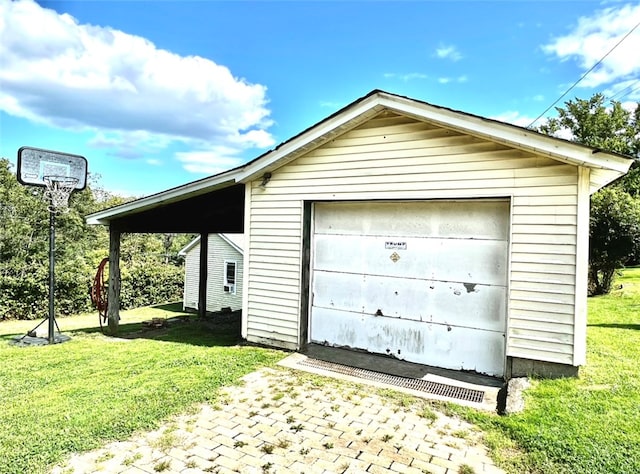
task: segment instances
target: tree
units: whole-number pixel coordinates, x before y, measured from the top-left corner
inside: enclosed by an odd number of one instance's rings
[[[596,148],[635,157],[640,156],[640,109],[636,106],[633,111],[624,108],[621,102],[612,101],[610,107],[605,107],[605,98],[603,94],[595,94],[590,100],[579,99],[571,100],[565,103],[565,108],[556,108],[559,117],[549,119],[547,123],[540,127],[540,131],[547,134],[554,135],[562,130],[569,130],[575,141]]]
[[[606,151],[628,155],[636,159],[629,173],[593,195],[591,204],[589,266],[589,294],[605,294],[610,291],[616,270],[630,261],[635,261],[640,255],[640,102],[631,110],[623,106],[620,102],[612,101],[610,106],[605,106],[605,97],[601,94],[596,94],[588,100],[578,99],[566,102],[564,108],[556,108],[559,117],[550,119],[538,130],[549,135],[557,135],[561,132],[569,132],[574,141]]]
[[[0,158],[0,319],[36,319],[46,315],[48,306],[48,287],[49,215],[42,188],[24,186],[18,183],[13,166],[6,158]],[[90,175],[86,189],[71,196],[68,211],[56,217],[56,270],[55,308],[58,315],[74,314],[91,309],[88,291],[97,267],[102,258],[108,255],[109,238],[107,230],[102,226],[88,226],[85,221],[86,215],[126,201],[122,198],[111,194],[101,189],[98,181],[99,177]],[[176,236],[168,246],[163,243],[163,237],[156,234],[131,234],[123,236],[123,307],[139,306],[180,299],[183,279],[180,259],[172,256],[193,237],[186,235]],[[164,264],[167,252],[171,255],[169,265]]]
[[[616,270],[624,265],[632,254],[640,245],[640,199],[634,198],[627,193],[615,187],[603,189],[593,195],[591,205],[589,267],[589,292],[593,295],[599,295],[608,293],[612,285]]]
[[[538,131],[551,135],[557,135],[561,132],[569,132],[573,141],[592,147],[633,157],[635,161],[628,174],[611,184],[634,196],[640,196],[640,103],[636,104],[633,110],[624,107],[621,102],[612,101],[610,107],[605,106],[605,98],[603,94],[595,94],[590,100],[577,99],[566,102],[564,108],[556,108],[559,117],[549,119],[547,123],[539,127]]]

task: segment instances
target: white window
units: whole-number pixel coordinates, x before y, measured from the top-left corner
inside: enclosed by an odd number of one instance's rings
[[[228,261],[224,260],[224,291],[235,295],[236,291],[237,263],[236,261]]]

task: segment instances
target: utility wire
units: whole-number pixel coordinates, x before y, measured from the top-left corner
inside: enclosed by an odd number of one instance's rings
[[[620,101],[626,97],[627,96],[640,89],[640,85],[638,86],[619,97],[618,101]]]
[[[638,89],[633,87],[640,83],[640,80],[636,80],[631,83],[631,84],[624,88],[620,90],[607,99],[612,102],[616,97],[622,94],[622,98]],[[634,89],[630,90],[628,90],[632,88]]]
[[[610,54],[629,36],[640,26],[640,21],[612,47],[607,53],[588,70],[557,99],[529,124],[527,128],[533,127],[531,126],[540,119],[567,94],[575,87],[589,74],[598,66],[602,63],[605,58]]]

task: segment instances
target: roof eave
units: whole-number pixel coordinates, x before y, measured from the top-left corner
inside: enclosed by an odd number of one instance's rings
[[[606,152],[562,139],[545,135],[538,132],[514,125],[445,108],[381,92],[379,101],[382,106],[434,123],[446,128],[455,129],[471,135],[508,145],[512,147],[528,151],[579,166],[595,168],[609,169],[623,174],[627,172],[634,159],[617,154]]]
[[[86,223],[90,225],[109,225],[110,221],[116,218],[121,218],[130,215],[149,210],[173,202],[182,200],[188,197],[193,197],[237,184],[236,176],[238,172],[238,168],[224,173],[180,186],[110,208],[91,214],[86,217]]]
[[[197,245],[199,244],[201,238],[202,237],[198,236],[191,241],[182,249],[178,252],[178,256],[186,256],[186,252],[187,253],[193,248]]]
[[[531,152],[570,164],[606,171],[605,175],[612,181],[626,173],[633,162],[632,158],[602,151],[513,125],[403,97],[378,90],[376,90],[352,103],[280,145],[243,166],[206,178],[87,216],[86,223],[108,225],[111,220],[151,209],[169,203],[209,192],[236,184],[249,182],[276,169],[370,119],[386,109],[480,138],[504,144],[520,150]]]
[[[242,255],[244,255],[244,250],[227,236],[227,235],[223,233],[217,234],[234,249],[240,253]]]
[[[618,177],[627,172],[633,160],[624,156],[593,149],[583,145],[543,134],[514,125],[438,106],[377,90],[347,106],[331,116],[245,166],[238,174],[238,180],[246,183],[259,177],[266,172],[270,172],[319,146],[387,109],[460,132],[507,145],[524,151],[528,151],[574,165],[615,171]]]

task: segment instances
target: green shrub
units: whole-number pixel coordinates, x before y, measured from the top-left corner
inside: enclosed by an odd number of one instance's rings
[[[150,261],[145,261],[121,268],[121,308],[127,309],[178,300],[182,298],[184,278],[182,267]]]

